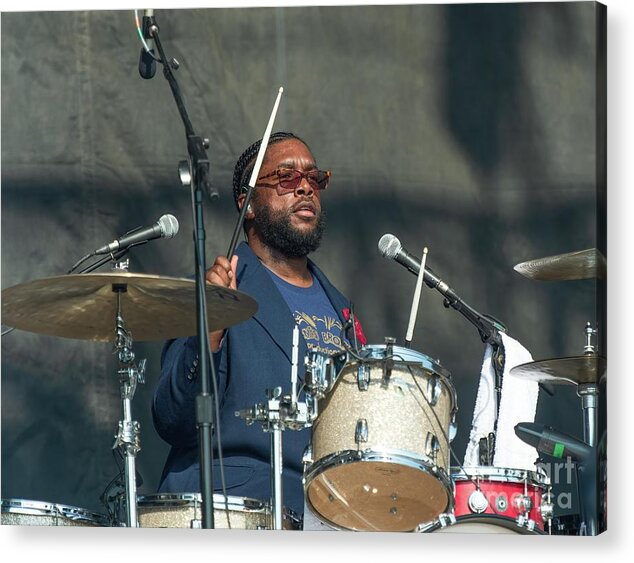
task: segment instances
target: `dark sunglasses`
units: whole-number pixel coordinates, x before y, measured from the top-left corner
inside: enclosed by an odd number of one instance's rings
[[[331,171],[313,170],[303,172],[295,169],[283,168],[279,168],[269,174],[258,179],[257,184],[269,187],[277,187],[278,194],[282,195],[296,191],[300,185],[303,178],[305,178],[314,190],[326,190],[331,175]],[[262,182],[262,181],[277,176],[277,183],[272,183]]]

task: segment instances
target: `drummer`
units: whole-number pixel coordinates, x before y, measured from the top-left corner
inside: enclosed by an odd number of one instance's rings
[[[209,336],[217,370],[220,413],[220,431],[215,434],[213,470],[215,493],[222,492],[217,442],[221,438],[227,495],[268,501],[271,497],[270,437],[259,424],[248,425],[234,414],[266,400],[265,391],[280,386],[284,394],[290,392],[293,329],[296,323],[300,330],[299,356],[301,365],[307,349],[331,355],[342,351],[342,329],[349,316],[350,303],[307,256],[319,247],[326,221],[321,204],[322,193],[329,186],[330,172],[319,169],[307,143],[292,133],[280,132],[271,135],[252,198],[245,216],[244,228],[247,241],[240,244],[231,260],[219,255],[206,273],[207,282],[247,293],[258,301],[259,309],[251,319],[226,330],[211,332]],[[155,392],[153,404],[154,424],[160,436],[172,446],[161,477],[159,492],[188,493],[200,491],[195,398],[200,391],[196,336],[168,341],[163,348],[161,377]],[[283,479],[284,505],[299,515],[303,512],[302,455],[309,442],[309,430],[286,430],[283,435]],[[244,151],[236,163],[233,178],[233,189],[236,208],[241,211],[246,195],[246,184],[252,172],[261,142],[257,141]]]

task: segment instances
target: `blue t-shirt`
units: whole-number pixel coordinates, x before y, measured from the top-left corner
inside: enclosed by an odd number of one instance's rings
[[[318,279],[312,275],[312,286],[305,288],[296,286],[286,281],[267,269],[276,285],[286,302],[306,342],[308,350],[329,355],[341,353],[344,349],[341,339],[342,324],[337,314]]]

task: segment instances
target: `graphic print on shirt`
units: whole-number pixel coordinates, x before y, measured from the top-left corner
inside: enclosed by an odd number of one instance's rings
[[[342,324],[338,318],[328,315],[321,316],[308,314],[300,311],[295,311],[293,315],[310,351],[331,355],[344,350],[341,338]]]

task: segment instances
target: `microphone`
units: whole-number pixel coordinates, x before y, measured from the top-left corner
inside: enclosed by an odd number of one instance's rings
[[[142,22],[142,33],[148,48],[149,52],[142,45],[139,62],[139,74],[144,79],[149,79],[153,78],[156,72],[156,60],[154,54],[154,43],[150,30],[151,26],[155,25],[153,13],[154,13],[153,9],[145,9]]]
[[[110,243],[94,251],[93,254],[107,254],[135,245],[144,243],[157,238],[172,238],[178,233],[179,227],[179,223],[175,216],[167,214],[161,217],[156,224],[150,227],[139,228],[126,234]]]
[[[558,431],[551,427],[533,423],[518,423],[514,428],[516,435],[524,442],[536,448],[539,453],[558,458],[564,458],[569,457],[573,460],[579,462],[587,461],[594,453],[594,449],[589,445],[567,434]]]
[[[392,259],[404,266],[412,273],[418,276],[421,266],[421,260],[412,255],[403,248],[399,239],[394,235],[387,233],[382,236],[378,243],[378,248],[382,256]],[[457,297],[448,285],[444,282],[429,268],[425,267],[423,275],[425,283],[430,287],[436,289],[446,296],[453,299]]]

